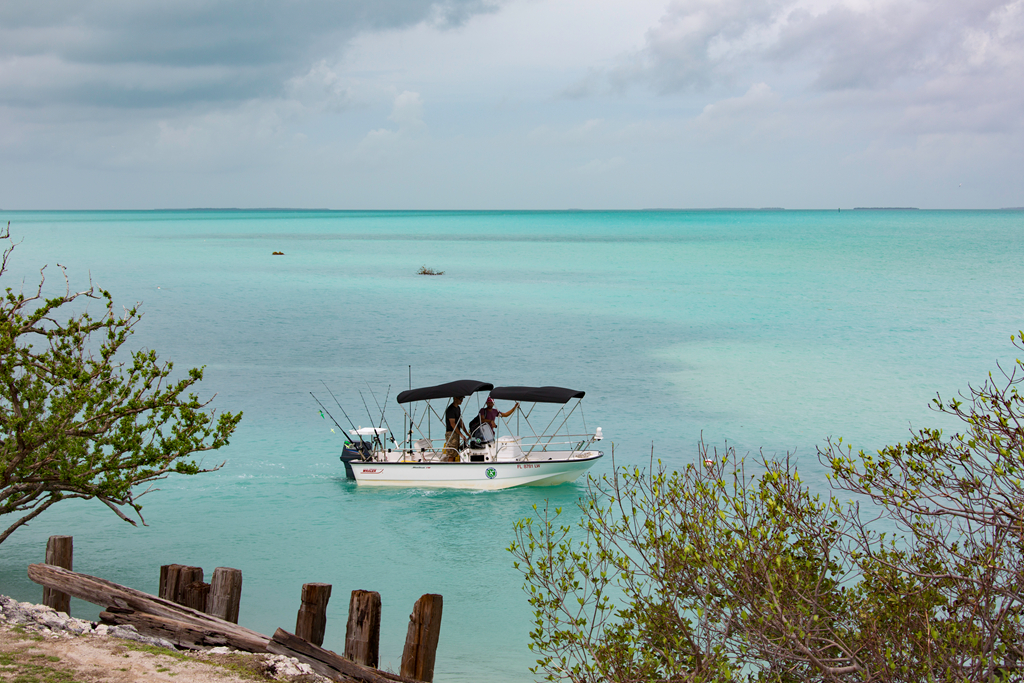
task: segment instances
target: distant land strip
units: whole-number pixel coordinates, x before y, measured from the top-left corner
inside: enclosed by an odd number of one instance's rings
[[[641,212],[723,212],[746,211],[785,211],[786,209],[782,207],[764,207],[760,208],[750,207],[713,207],[709,208],[648,208],[640,209]],[[568,211],[587,211],[579,209],[571,209]]]
[[[912,211],[921,210],[917,207],[854,207],[854,210],[869,211],[892,211],[896,210],[903,211]]]

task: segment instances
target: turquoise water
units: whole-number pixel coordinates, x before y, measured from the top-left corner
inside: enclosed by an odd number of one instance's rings
[[[359,391],[370,404],[407,387],[410,364],[414,386],[470,378],[501,384],[552,384],[584,389],[587,426],[601,426],[620,464],[648,463],[651,453],[674,467],[695,460],[697,439],[770,453],[795,451],[805,478],[821,486],[824,476],[813,452],[831,434],[868,449],[906,438],[910,428],[943,423],[926,406],[935,393],[952,394],[1016,357],[1008,337],[1024,326],[1024,212],[290,212],[186,212],[0,212],[20,241],[7,280],[34,283],[46,263],[49,284],[59,286],[58,262],[78,290],[91,278],[125,306],[140,300],[145,316],[133,340],[183,368],[206,365],[203,393],[221,410],[243,410],[246,415],[230,446],[206,459],[227,464],[218,473],[167,481],[143,499],[148,527],[131,528],[96,502],[61,504],[0,545],[0,592],[38,602],[42,590],[25,578],[25,565],[41,560],[47,536],[58,533],[75,536],[75,569],[155,593],[161,563],[238,567],[245,574],[240,623],[265,633],[293,628],[302,582],[333,583],[325,646],[342,650],[349,590],[370,588],[383,595],[382,660],[396,670],[412,603],[424,592],[442,593],[445,602],[436,681],[529,681],[529,608],[507,551],[513,522],[547,499],[570,506],[582,485],[486,493],[358,489],[344,478],[338,438],[308,393],[327,398],[326,381],[358,424],[369,424]],[[74,615],[94,618],[99,608],[74,600]],[[446,272],[441,278],[415,275],[422,264]],[[609,457],[592,471],[610,471]]]

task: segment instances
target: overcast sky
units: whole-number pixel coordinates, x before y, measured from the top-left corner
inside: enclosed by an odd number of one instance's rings
[[[1024,205],[1024,0],[356,0],[3,0],[0,4],[0,209],[245,207],[491,209],[918,206],[932,208],[997,208]]]

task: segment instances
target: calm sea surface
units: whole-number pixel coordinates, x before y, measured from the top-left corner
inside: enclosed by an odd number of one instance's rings
[[[49,534],[75,536],[75,569],[155,593],[161,563],[237,567],[245,574],[240,623],[264,633],[293,628],[302,582],[333,583],[325,646],[342,651],[349,591],[360,588],[382,593],[382,663],[397,670],[410,608],[423,592],[444,595],[444,614],[436,670],[436,681],[528,681],[530,611],[508,552],[513,522],[546,500],[567,507],[582,494],[581,484],[487,493],[356,489],[338,460],[342,439],[320,415],[309,391],[330,402],[326,382],[358,425],[370,424],[362,402],[387,401],[396,417],[394,395],[411,381],[419,387],[468,377],[498,384],[551,384],[583,389],[587,426],[601,426],[619,464],[648,464],[651,454],[675,467],[695,460],[697,439],[771,453],[795,452],[805,479],[824,485],[814,448],[832,435],[869,450],[907,437],[909,428],[945,423],[926,406],[935,393],[954,394],[1015,359],[1009,336],[1024,327],[1024,212],[851,211],[847,212],[416,212],[189,211],[183,212],[0,212],[19,241],[4,287],[36,284],[40,265],[47,264],[47,286],[63,286],[57,264],[65,266],[73,289],[84,289],[90,278],[126,306],[140,301],[145,314],[132,343],[156,351],[178,369],[206,365],[201,391],[219,409],[246,413],[230,446],[205,458],[225,466],[214,474],[167,480],[143,499],[148,527],[131,528],[96,501],[61,503],[0,546],[0,592],[38,602],[42,589],[26,579],[25,565],[41,560]],[[73,615],[94,619],[100,608],[73,600]],[[446,272],[441,278],[416,275],[422,265]],[[611,471],[607,457],[592,472]]]

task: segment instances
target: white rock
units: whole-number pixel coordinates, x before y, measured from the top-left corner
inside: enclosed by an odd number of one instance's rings
[[[72,618],[68,620],[66,628],[71,632],[81,634],[92,633],[92,626],[91,622],[84,620]]]
[[[281,680],[285,680],[290,677],[315,673],[310,666],[295,659],[284,655],[267,655],[263,665],[264,671],[276,679]]]
[[[65,615],[63,618],[61,614],[51,610],[37,612],[37,620],[52,630],[65,630],[68,619]]]

